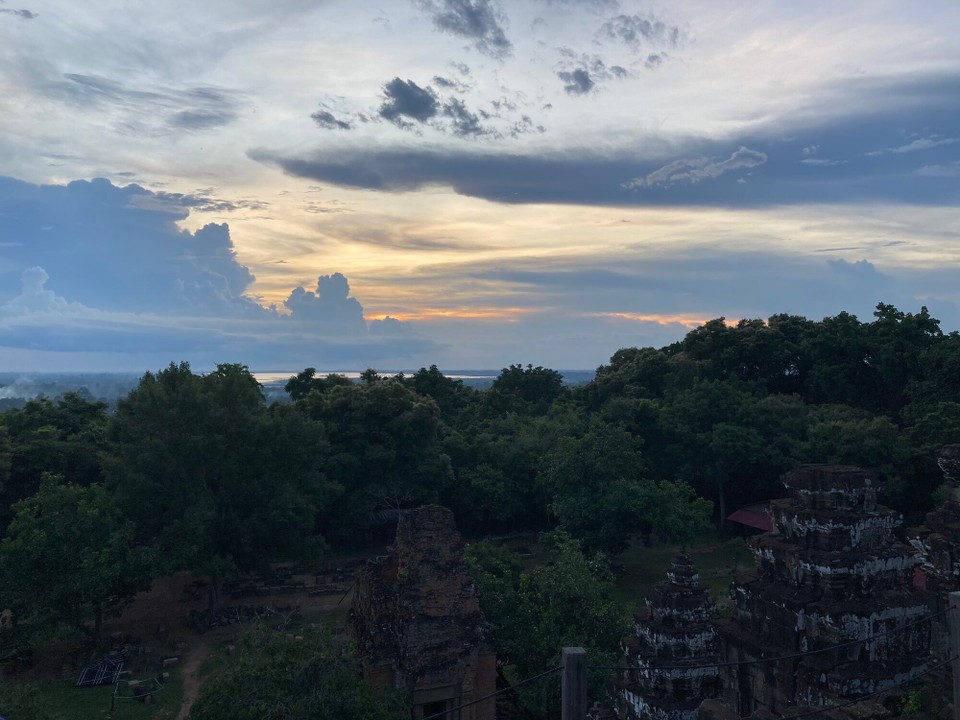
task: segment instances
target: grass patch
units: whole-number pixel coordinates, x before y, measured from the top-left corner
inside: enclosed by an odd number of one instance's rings
[[[633,612],[645,606],[646,599],[651,597],[656,585],[665,580],[675,555],[682,549],[680,545],[656,544],[647,547],[637,540],[628,550],[613,559],[618,571],[615,593],[615,598]],[[739,538],[725,540],[711,534],[702,536],[686,546],[686,550],[692,559],[700,576],[701,583],[708,588],[712,597],[721,605],[728,603],[727,596],[729,585],[736,573],[754,567],[754,558],[744,541]]]
[[[112,715],[110,711],[113,686],[76,688],[72,679],[66,679],[31,684],[16,689],[27,692],[32,691],[38,709],[58,720],[89,720],[99,718],[111,720],[170,720],[176,716],[180,709],[182,694],[182,686],[179,672],[170,672],[170,677],[163,690],[153,695],[153,702],[148,705],[132,700],[118,700]]]

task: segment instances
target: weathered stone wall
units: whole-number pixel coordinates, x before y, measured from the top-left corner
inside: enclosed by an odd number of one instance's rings
[[[491,629],[480,609],[473,582],[464,559],[464,546],[450,511],[435,505],[404,512],[400,517],[393,551],[387,556],[371,561],[359,571],[349,620],[372,682],[410,690],[415,708],[447,703],[451,707],[487,695],[495,690],[496,664],[491,639]],[[494,720],[495,702],[489,701],[462,710],[461,720]]]
[[[788,474],[784,482],[790,496],[769,504],[775,530],[750,541],[757,557],[757,571],[737,578],[730,589],[736,615],[715,624],[721,637],[721,662],[745,663],[722,670],[724,703],[742,716],[764,713],[783,714],[793,707],[825,705],[897,685],[924,672],[930,648],[930,624],[918,621],[931,613],[930,596],[914,587],[914,571],[920,561],[914,550],[895,539],[894,531],[902,522],[900,514],[877,504],[877,476],[851,466],[804,466]],[[803,654],[840,644],[845,647],[809,655]],[[755,662],[785,655],[797,656],[776,662]]]

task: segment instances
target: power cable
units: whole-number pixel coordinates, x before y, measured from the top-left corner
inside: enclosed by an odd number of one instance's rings
[[[898,689],[903,686],[913,682],[927,674],[948,665],[960,656],[954,656],[953,658],[937,665],[931,666],[914,677],[895,684],[890,687],[875,691],[861,697],[833,705],[816,708],[816,709],[793,715],[784,715],[784,720],[795,720],[850,706],[864,701],[876,696]]]
[[[453,717],[452,713],[490,699],[505,693],[515,690],[519,687],[561,670],[563,666],[558,666],[516,683],[507,688],[503,688],[490,694],[474,700],[429,716],[422,719],[425,720],[439,720],[442,718]]]

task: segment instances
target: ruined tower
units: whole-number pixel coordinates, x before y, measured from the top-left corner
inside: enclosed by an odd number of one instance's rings
[[[705,588],[700,586],[699,577],[689,556],[682,552],[675,557],[666,581],[659,584],[646,611],[635,618],[635,633],[623,639],[623,649],[629,666],[638,669],[624,674],[616,683],[616,702],[619,717],[625,720],[696,720],[698,707],[704,698],[714,697],[718,689],[718,669],[708,664],[716,661],[716,634],[710,622],[716,614],[716,607]]]
[[[850,466],[807,465],[790,472],[784,481],[789,497],[769,502],[774,530],[750,541],[759,562],[755,573],[737,579],[730,588],[736,615],[716,623],[721,637],[721,661],[733,663],[794,654],[793,659],[728,666],[722,669],[724,704],[741,716],[767,712],[781,715],[791,706],[820,706],[854,698],[898,684],[918,676],[926,667],[930,640],[928,595],[913,586],[913,573],[919,561],[913,549],[897,540],[892,532],[903,521],[899,513],[876,503],[879,488],[875,474]],[[840,644],[841,648],[813,654],[802,654]]]
[[[919,552],[923,561],[924,579],[933,591],[944,593],[960,589],[960,445],[948,445],[939,450],[937,461],[944,474],[944,496],[940,505],[927,515],[923,525],[908,532],[911,542]]]
[[[389,555],[371,561],[359,571],[349,620],[369,679],[377,686],[406,689],[412,693],[413,720],[440,713],[492,693],[496,682],[496,660],[491,640],[492,630],[480,610],[473,583],[464,559],[464,544],[449,510],[435,505],[402,512],[399,519],[394,549]],[[462,720],[494,720],[496,703],[491,699],[465,708],[455,715]]]

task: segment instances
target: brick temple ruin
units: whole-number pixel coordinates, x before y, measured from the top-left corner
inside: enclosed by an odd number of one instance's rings
[[[614,683],[614,706],[618,720],[738,720],[772,720],[822,708],[822,716],[831,720],[872,720],[891,716],[878,700],[851,702],[870,694],[896,688],[924,674],[937,659],[931,656],[932,639],[948,637],[943,621],[936,622],[936,610],[946,608],[947,592],[960,589],[960,444],[941,449],[938,462],[945,475],[947,496],[942,506],[927,515],[925,525],[909,532],[911,546],[901,542],[894,536],[903,516],[877,502],[881,489],[876,474],[851,466],[806,464],[785,475],[787,497],[768,502],[772,531],[748,540],[758,560],[755,570],[739,575],[730,586],[733,616],[719,618],[688,557],[678,555],[666,582],[659,584],[646,612],[636,618],[636,632],[622,642],[629,670]],[[684,665],[694,668],[653,672],[657,667]]]
[[[615,684],[615,701],[618,717],[624,720],[639,720],[646,717],[655,720],[696,720],[699,706],[703,699],[716,696],[719,688],[718,668],[709,666],[717,657],[716,634],[711,622],[716,614],[716,607],[706,588],[702,587],[692,561],[684,552],[675,557],[666,581],[658,584],[647,610],[635,618],[635,632],[622,641],[627,666],[638,670],[624,673]]]
[[[435,505],[402,512],[399,517],[394,548],[388,555],[368,562],[356,575],[356,589],[350,613],[350,623],[368,679],[377,687],[404,689],[412,693],[413,720],[443,712],[496,691],[496,661],[491,628],[480,610],[473,581],[464,560],[464,544],[449,510]],[[490,699],[463,709],[455,716],[462,720],[495,720],[496,702]]]
[[[772,662],[759,662],[721,667],[722,703],[733,716],[779,716],[796,707],[831,705],[896,686],[922,674],[929,660],[930,624],[922,621],[931,611],[927,593],[914,585],[915,569],[920,561],[914,549],[896,540],[894,530],[903,522],[900,513],[876,503],[880,487],[874,474],[853,466],[807,465],[788,473],[784,481],[789,497],[769,502],[773,532],[750,539],[759,564],[753,573],[736,579],[730,588],[736,615],[716,621],[721,663],[736,663],[795,654],[793,658]],[[704,717],[718,717],[719,704],[707,702]],[[869,717],[872,711],[861,703],[857,711],[860,717]],[[801,654],[838,645],[838,649],[812,654]],[[886,712],[874,702],[877,716]]]
[[[940,449],[937,462],[944,474],[944,486],[945,496],[939,507],[927,514],[923,525],[910,531],[911,542],[920,554],[923,561],[924,578],[931,590],[939,594],[960,589],[960,445],[950,445]]]

